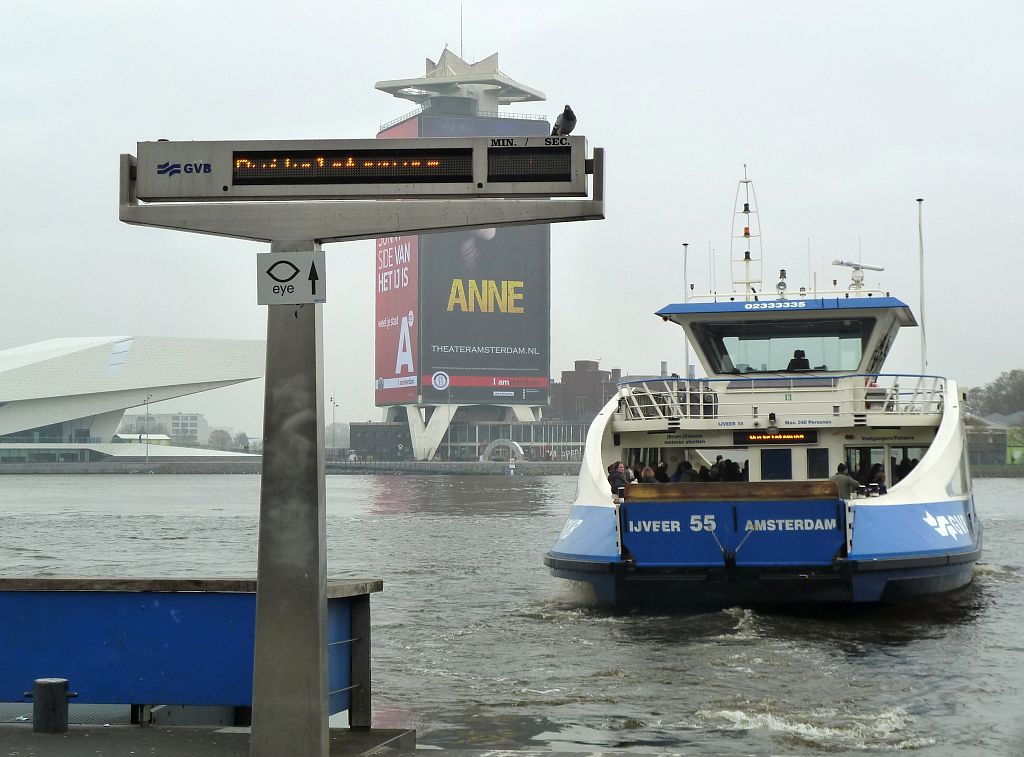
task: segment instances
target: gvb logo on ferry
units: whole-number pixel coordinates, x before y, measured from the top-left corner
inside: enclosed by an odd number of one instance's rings
[[[559,538],[561,540],[566,538],[574,532],[583,523],[583,519],[569,519],[561,531]]]
[[[922,519],[940,535],[946,537],[951,537],[955,540],[958,540],[958,534],[969,535],[969,531],[964,516],[955,515],[949,516],[932,516],[927,510],[925,515]]]
[[[157,175],[174,176],[182,173],[191,174],[207,174],[212,172],[212,164],[208,163],[176,163],[167,162],[157,165]]]

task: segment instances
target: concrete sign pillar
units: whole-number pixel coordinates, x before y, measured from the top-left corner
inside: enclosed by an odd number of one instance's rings
[[[323,388],[322,383],[322,316],[320,304],[272,305],[268,307],[266,383],[264,413],[263,468],[261,491],[251,753],[252,757],[281,757],[303,744],[303,756],[327,757],[329,749],[326,665],[326,557]],[[273,242],[271,252],[319,251],[319,243]]]

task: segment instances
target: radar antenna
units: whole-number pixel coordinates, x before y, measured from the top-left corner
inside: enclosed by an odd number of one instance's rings
[[[762,282],[762,253],[760,224],[756,198],[752,182],[747,175],[747,165],[744,163],[744,176],[738,184],[734,209],[730,247],[730,261],[733,293],[741,292],[747,300],[756,299]]]
[[[846,261],[837,259],[832,262],[833,265],[838,266],[848,267],[852,269],[851,275],[852,281],[849,289],[856,291],[863,289],[864,275],[864,270],[877,271],[885,271],[884,266],[875,265],[852,261]]]

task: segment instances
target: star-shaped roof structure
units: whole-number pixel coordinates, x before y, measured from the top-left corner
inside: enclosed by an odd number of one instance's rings
[[[470,97],[478,100],[482,110],[496,110],[497,106],[520,102],[543,101],[547,99],[542,92],[513,80],[498,69],[498,53],[494,54],[476,63],[469,64],[446,47],[437,62],[426,58],[426,71],[423,77],[376,82],[375,88],[401,98],[424,104],[434,97]]]

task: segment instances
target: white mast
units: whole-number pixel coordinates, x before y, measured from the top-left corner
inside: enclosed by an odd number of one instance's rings
[[[921,341],[921,374],[927,374],[926,338],[925,325],[925,294],[924,261],[923,232],[922,218],[923,198],[917,198],[918,208],[919,244],[919,287],[920,297],[919,310]]]
[[[762,253],[760,224],[755,193],[752,182],[747,175],[747,167],[744,163],[744,177],[738,183],[734,211],[730,244],[730,253],[732,284],[732,290],[736,294],[738,286],[742,284],[742,293],[746,299],[754,299],[759,293],[762,277]]]
[[[683,267],[684,285],[684,303],[689,302],[689,284],[687,267],[688,259],[688,249],[689,243],[683,243],[684,253]],[[684,329],[684,369],[683,376],[688,379],[691,378],[690,371],[690,345]]]

